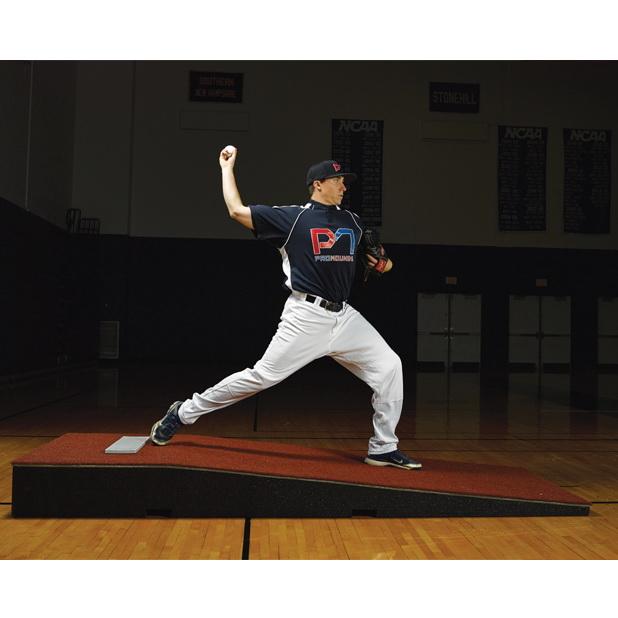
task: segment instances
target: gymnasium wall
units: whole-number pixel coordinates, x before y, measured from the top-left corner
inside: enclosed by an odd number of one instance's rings
[[[25,205],[26,167],[30,86],[30,63],[22,62],[0,62],[0,197],[22,207]]]
[[[71,235],[44,219],[0,198],[0,337],[0,380],[39,371],[79,364],[96,359],[98,340],[98,245],[96,237]]]
[[[284,297],[279,255],[228,218],[221,194],[217,151],[228,142],[239,145],[238,180],[245,202],[287,203],[305,201],[304,176],[307,165],[330,155],[330,119],[334,117],[384,119],[385,127],[383,237],[397,266],[383,281],[355,287],[351,300],[371,320],[406,361],[414,362],[416,351],[416,296],[418,292],[482,293],[483,297],[483,367],[503,373],[508,361],[508,294],[550,294],[572,296],[573,359],[586,377],[596,358],[596,298],[618,295],[618,262],[615,196],[612,205],[613,232],[607,236],[562,233],[562,188],[561,127],[616,128],[614,63],[442,62],[69,62],[1,63],[0,215],[3,260],[2,307],[5,346],[0,371],[7,374],[97,358],[98,320],[120,321],[120,361],[234,361],[244,366],[255,362],[272,336]],[[500,123],[549,126],[547,232],[497,233],[496,190],[496,126]],[[188,71],[194,69],[245,73],[245,100],[239,105],[189,103]],[[476,117],[427,113],[427,82],[431,80],[481,83],[481,113]],[[487,141],[421,140],[426,122],[439,122],[443,135],[474,122],[487,124]],[[101,236],[89,239],[64,232],[64,212],[70,207],[82,209],[82,216],[101,218]],[[236,131],[182,129],[219,120]],[[547,278],[548,288],[535,288],[538,277]],[[446,276],[457,276],[457,285],[446,285]]]
[[[9,377],[94,360],[97,350],[98,305],[97,245],[91,238],[69,236],[64,230],[65,211],[71,207],[72,192],[76,62],[11,61],[0,63],[0,324],[0,376]]]
[[[78,62],[73,203],[87,215],[101,218],[103,233],[150,237],[248,239],[247,232],[229,220],[221,196],[217,155],[221,147],[232,142],[240,147],[237,176],[244,203],[280,204],[305,202],[304,174],[310,163],[330,157],[331,118],[379,119],[384,121],[383,201],[383,237],[387,242],[446,245],[611,249],[618,247],[618,230],[604,235],[568,234],[562,231],[563,164],[562,127],[617,129],[618,67],[613,62],[415,61],[334,62],[190,61],[182,62]],[[497,217],[497,125],[548,126],[547,177],[547,230],[543,232],[499,232]],[[189,74],[191,70],[244,73],[244,96],[241,104],[189,102]],[[428,112],[428,83],[432,81],[479,83],[481,90],[479,115]],[[616,187],[616,156],[611,177]],[[461,137],[472,128],[475,139]],[[616,219],[615,194],[611,212]]]
[[[59,227],[64,227],[65,211],[71,206],[72,194],[76,69],[76,63],[72,61],[11,61],[0,63],[0,197],[33,213]]]

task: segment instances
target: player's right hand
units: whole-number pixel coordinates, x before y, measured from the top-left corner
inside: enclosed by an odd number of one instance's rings
[[[219,162],[222,169],[229,168],[233,168],[237,157],[238,150],[235,150],[231,155],[225,148],[220,151],[219,157]]]

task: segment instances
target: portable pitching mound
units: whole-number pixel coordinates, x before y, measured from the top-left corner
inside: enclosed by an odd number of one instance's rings
[[[13,497],[12,512],[14,517],[130,517],[308,518],[368,516],[381,517],[527,516],[588,515],[590,506],[588,502],[522,468],[454,462],[422,458],[423,469],[411,471],[363,464],[361,455],[335,450],[303,447],[297,445],[193,435],[178,435],[165,447],[157,447],[149,442],[135,454],[109,454],[104,451],[121,436],[117,434],[69,433],[52,441],[13,462]]]

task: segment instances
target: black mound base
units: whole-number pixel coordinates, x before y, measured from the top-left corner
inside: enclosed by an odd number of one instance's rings
[[[119,436],[103,434],[68,434],[13,462],[13,517],[111,517],[320,518],[366,516],[381,517],[532,516],[588,515],[589,503],[522,469],[427,460],[422,471],[408,471],[367,466],[358,456],[343,452],[289,445],[193,436],[164,447],[146,446],[136,455],[106,455],[103,450]]]
[[[214,471],[177,468],[91,467],[51,467],[17,466],[14,472],[13,517],[127,517],[131,518],[154,517],[275,518],[318,518],[366,516],[379,517],[528,516],[588,515],[588,506],[409,490]]]

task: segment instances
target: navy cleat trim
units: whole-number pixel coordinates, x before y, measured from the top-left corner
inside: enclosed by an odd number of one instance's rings
[[[365,463],[376,466],[391,466],[403,469],[421,469],[423,464],[408,457],[399,450],[395,450],[388,453],[378,454],[369,454],[364,460]]]
[[[178,411],[183,402],[177,401],[171,405],[163,418],[158,421],[151,427],[150,438],[153,443],[161,446],[167,444],[175,434],[182,424],[182,423],[178,415]]]

